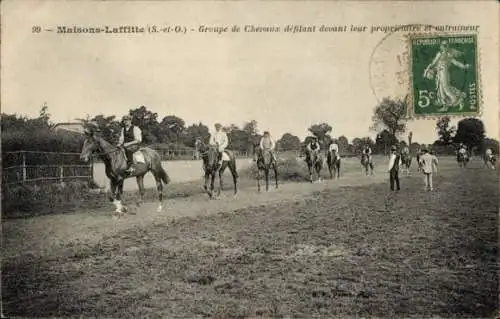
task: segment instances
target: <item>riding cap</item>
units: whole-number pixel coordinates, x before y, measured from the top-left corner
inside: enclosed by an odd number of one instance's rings
[[[393,145],[391,148],[391,151],[396,151],[397,150],[397,146]]]
[[[132,117],[129,115],[125,115],[122,117],[122,121],[128,120],[132,120]]]
[[[318,137],[316,136],[312,136],[312,139],[317,140],[318,140]]]
[[[223,126],[219,123],[216,123],[214,126],[217,128],[219,128]]]
[[[263,134],[265,135],[269,135],[270,134],[269,131],[264,131]]]

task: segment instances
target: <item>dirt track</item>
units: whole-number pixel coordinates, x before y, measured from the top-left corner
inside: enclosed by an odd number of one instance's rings
[[[354,188],[338,186],[360,186],[382,181],[386,174],[363,178],[357,174],[350,174],[340,181],[326,181],[321,184],[296,183],[283,185],[278,191],[256,195],[255,187],[243,190],[236,201],[227,193],[221,201],[210,201],[204,196],[170,200],[167,212],[160,215],[154,212],[155,204],[146,205],[139,215],[131,215],[115,223],[104,211],[32,218],[28,220],[9,221],[8,237],[33,236],[24,240],[35,244],[10,243],[11,258],[3,258],[4,305],[6,313],[17,316],[154,317],[196,318],[291,317],[379,317],[390,318],[413,317],[490,317],[497,306],[497,232],[498,195],[496,174],[480,168],[477,164],[461,173],[456,166],[444,164],[435,180],[436,192],[422,192],[421,174],[402,179],[402,191],[397,194],[391,193],[386,183]],[[168,221],[180,215],[189,217]]]
[[[329,188],[366,185],[383,182],[388,176],[379,170],[372,176],[362,176],[359,171],[347,173],[339,180],[324,180],[319,184],[299,183],[281,183],[278,189],[270,188],[269,193],[257,193],[256,187],[241,189],[236,198],[233,197],[231,190],[225,190],[219,200],[208,200],[207,195],[196,195],[179,199],[171,199],[164,201],[163,213],[156,213],[157,203],[145,203],[139,208],[129,204],[129,211],[136,214],[128,214],[119,220],[115,220],[110,217],[113,207],[110,202],[109,211],[91,211],[76,214],[43,216],[21,220],[7,220],[3,222],[4,242],[4,257],[18,256],[20,252],[45,255],[46,253],[65,245],[69,242],[91,244],[97,243],[104,235],[108,236],[114,233],[136,226],[140,227],[152,224],[163,223],[174,218],[203,215],[207,215],[223,211],[230,211],[253,206],[258,206],[289,201],[302,201],[309,196],[324,189]]]

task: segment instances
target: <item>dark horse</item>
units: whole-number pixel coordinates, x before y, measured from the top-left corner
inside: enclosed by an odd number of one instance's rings
[[[369,155],[365,153],[362,153],[361,158],[361,164],[365,171],[365,174],[368,175],[368,168],[370,168],[370,172],[372,176],[373,174],[374,167],[373,164],[371,157],[369,157]]]
[[[264,171],[264,175],[266,182],[266,191],[270,190],[269,189],[269,172],[271,169],[274,171],[275,183],[275,187],[278,188],[278,179],[277,164],[275,158],[270,150],[261,150],[259,147],[257,163],[258,173],[257,179],[258,191],[261,192],[261,186],[260,181],[262,176],[260,172]]]
[[[233,178],[234,188],[234,195],[237,195],[237,187],[238,175],[236,167],[236,160],[233,152],[226,150],[225,152],[230,160],[228,160],[223,157],[222,164],[219,163],[218,158],[218,152],[216,146],[206,145],[200,140],[197,140],[195,144],[196,149],[201,156],[203,163],[205,181],[204,188],[212,200],[214,197],[214,186],[216,174],[218,173],[219,181],[219,187],[216,196],[220,195],[221,190],[223,190],[223,174],[226,168],[229,167]],[[210,181],[210,186],[208,185]]]
[[[126,207],[122,205],[123,184],[125,179],[132,177],[136,177],[140,195],[141,203],[144,199],[144,177],[148,172],[152,173],[155,179],[157,187],[159,203],[157,211],[162,212],[163,190],[163,183],[168,184],[170,179],[167,173],[163,168],[161,164],[161,157],[155,150],[145,147],[140,148],[134,155],[134,172],[131,174],[126,171],[127,167],[127,163],[125,151],[122,147],[115,146],[106,141],[99,135],[95,126],[88,125],[85,129],[85,138],[80,158],[87,162],[94,152],[104,162],[106,175],[110,181],[110,201],[113,201],[116,207],[116,213],[121,215],[126,211]],[[136,203],[139,207],[140,202]]]
[[[410,174],[410,169],[412,161],[412,157],[410,153],[406,153],[402,152],[401,154],[401,158],[402,166],[407,176]]]
[[[306,149],[305,154],[306,152],[306,162],[308,167],[309,175],[310,182],[313,183],[313,170],[314,170],[317,176],[317,181],[320,182],[321,180],[320,172],[321,172],[323,165],[323,160],[319,151],[319,150],[311,150]]]
[[[329,150],[327,153],[327,163],[330,175],[330,178],[333,178],[335,176],[338,180],[340,177],[340,173],[341,159],[338,153],[334,151]]]

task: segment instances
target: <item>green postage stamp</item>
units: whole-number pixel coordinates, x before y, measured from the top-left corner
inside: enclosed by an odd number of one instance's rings
[[[410,117],[434,117],[455,115],[462,116],[475,116],[480,114],[481,95],[479,81],[479,69],[477,45],[477,35],[412,35],[409,39],[410,67],[411,73],[410,90],[411,96]]]

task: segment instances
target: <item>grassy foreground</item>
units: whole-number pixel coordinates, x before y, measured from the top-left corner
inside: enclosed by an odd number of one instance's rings
[[[371,316],[400,318],[410,316],[429,317],[433,316],[478,318],[492,316],[497,306],[498,295],[497,256],[498,195],[496,175],[484,170],[471,168],[460,174],[459,170],[447,171],[436,178],[436,192],[422,192],[421,176],[406,179],[402,192],[389,195],[386,184],[337,189],[317,193],[305,201],[289,201],[269,207],[253,207],[206,217],[182,218],[168,225],[157,225],[146,228],[137,227],[106,238],[96,246],[70,245],[45,256],[22,254],[17,258],[4,261],[2,269],[4,316],[165,317],[194,318],[198,317],[239,318],[255,316],[276,317],[328,317]]]

